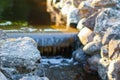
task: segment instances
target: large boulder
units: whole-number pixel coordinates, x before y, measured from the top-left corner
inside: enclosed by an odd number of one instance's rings
[[[36,43],[33,39],[28,37],[23,37],[25,38],[10,39],[8,39],[1,45],[0,50],[0,54],[1,52],[0,57],[1,65],[2,67],[15,68],[17,70],[22,73],[23,72],[29,72],[33,70],[37,67],[37,63],[40,59],[41,58],[40,53],[37,48],[37,44]]]
[[[94,35],[93,31],[86,27],[84,27],[79,33],[78,35],[79,39],[83,45],[87,45],[86,44],[93,41],[93,38],[95,34]]]

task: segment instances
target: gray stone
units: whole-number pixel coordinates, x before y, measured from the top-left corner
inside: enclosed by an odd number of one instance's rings
[[[13,77],[19,73],[15,68],[10,68],[2,67],[1,70],[6,77],[11,80],[12,79],[13,80],[17,80]]]
[[[79,12],[78,8],[77,8],[73,6],[68,7],[71,9],[68,11],[67,18],[67,26],[69,27],[71,23],[73,23],[78,24],[78,23],[80,19],[80,15],[79,17],[78,10]]]
[[[89,58],[87,59],[89,60],[87,60],[90,66],[90,69],[93,70],[97,71],[98,70],[98,66],[100,58],[101,58],[100,55],[101,54],[96,54],[94,55]]]
[[[114,38],[110,39],[109,43],[101,48],[101,57],[102,57],[99,64],[98,68],[98,72],[100,76],[102,79],[103,80],[119,80],[120,76],[119,78],[120,72],[120,37],[116,35]]]
[[[118,58],[117,58],[111,61],[109,65],[107,74],[108,76],[108,80],[119,80],[120,78],[120,57]]]
[[[96,12],[90,16],[85,20],[83,21],[83,25],[92,30],[94,30],[95,22],[95,20],[99,12]]]
[[[119,33],[120,35],[120,26],[119,28],[120,24],[120,23],[116,23],[118,24],[115,24],[108,28],[103,37],[102,42],[103,45],[108,44],[111,39],[116,38],[114,37],[120,38]]]
[[[96,9],[91,7],[90,2],[91,4],[91,0],[86,0],[88,1],[82,1],[79,6],[78,9],[79,7],[80,12],[79,13],[82,19],[83,18],[87,18],[95,12],[96,12]]]
[[[1,52],[0,56],[0,60],[2,65],[2,67],[14,68],[18,70],[18,71],[22,73],[25,72],[30,72],[30,71],[35,69],[37,67],[37,63],[36,62],[41,59],[40,53],[37,48],[36,43],[33,39],[28,37],[24,37],[24,38],[11,39],[7,39],[2,45],[0,49],[0,54]]]
[[[50,80],[46,77],[42,77],[34,76],[26,76],[20,79],[18,80]]]
[[[87,44],[86,44],[83,49],[84,52],[89,55],[93,55],[97,53],[100,53],[100,50],[102,46],[102,43],[100,42],[91,42]]]
[[[8,80],[2,72],[0,70],[0,80]]]
[[[85,64],[86,62],[88,57],[83,51],[81,48],[79,48],[73,52],[72,55],[72,56],[74,60],[80,62],[78,63]]]
[[[112,26],[120,23],[120,11],[115,9],[109,8],[105,8],[107,9],[102,10],[98,15],[96,19],[95,27],[94,28],[94,32],[98,34],[104,34],[105,30],[106,32],[108,28],[112,27]]]
[[[107,57],[108,59],[108,54],[109,50],[108,49],[108,45],[105,45],[101,47],[101,57]]]
[[[102,80],[108,80],[107,72],[110,61],[108,58],[103,57],[103,58],[100,59],[98,67],[98,73]]]

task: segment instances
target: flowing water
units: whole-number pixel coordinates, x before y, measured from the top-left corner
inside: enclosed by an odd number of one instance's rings
[[[50,58],[46,58],[44,57],[41,61],[41,62],[44,67],[43,68],[45,73],[45,77],[46,76],[51,80],[99,80],[101,79],[97,76],[99,75],[94,75],[86,73],[82,68],[82,67],[79,63],[75,62],[72,62],[72,59],[62,58],[64,57],[56,57],[58,56]]]
[[[38,27],[40,26],[30,27],[26,27],[8,26],[4,26],[0,28],[5,30],[3,31],[6,32],[7,32],[9,38],[25,37],[26,36],[31,37],[37,42],[39,47],[38,48],[40,51],[42,55],[41,63],[39,67],[41,68],[42,65],[43,75],[49,78],[51,80],[100,80],[98,76],[99,75],[92,75],[87,73],[83,70],[81,65],[79,63],[75,62],[73,62],[71,58],[70,59],[72,52],[76,49],[75,45],[76,46],[78,47],[80,43],[77,43],[80,41],[77,41],[77,35],[78,31],[75,29],[69,28],[69,29],[64,26],[59,27],[51,26],[47,27],[49,26]],[[37,70],[36,74],[39,75],[39,74],[41,70]],[[62,58],[64,57],[68,57],[70,58]],[[43,57],[46,56],[48,57]],[[62,55],[63,57],[61,57]],[[51,56],[53,57],[50,57]]]

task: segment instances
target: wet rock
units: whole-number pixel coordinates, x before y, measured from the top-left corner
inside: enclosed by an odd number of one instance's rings
[[[82,44],[85,45],[90,42],[93,41],[94,34],[93,31],[92,31],[86,27],[84,28],[79,32],[78,36]]]
[[[0,80],[8,80],[2,72],[0,70]]]
[[[28,37],[24,37],[24,38],[11,39],[7,39],[2,45],[0,49],[1,50],[0,59],[2,67],[13,68],[15,68],[18,72],[23,73],[29,72],[33,70],[37,67],[37,61],[40,60],[41,56],[40,57],[40,53],[37,49],[36,43],[33,39]]]
[[[50,80],[46,77],[42,77],[34,76],[26,76],[20,79],[18,80]]]
[[[100,53],[100,50],[102,46],[102,43],[100,42],[91,42],[87,44],[86,44],[83,49],[83,50],[86,54],[93,55],[97,53]]]
[[[81,48],[80,48],[76,50],[72,53],[72,56],[75,61],[77,61],[82,64],[85,64],[87,60],[88,56],[88,54],[87,56]]]
[[[114,25],[119,23],[120,21],[120,11],[115,9],[109,8],[105,8],[107,9],[102,10],[98,15],[96,19],[96,23],[94,28],[94,32],[98,34],[102,34],[100,35],[104,34],[104,33],[106,30]]]

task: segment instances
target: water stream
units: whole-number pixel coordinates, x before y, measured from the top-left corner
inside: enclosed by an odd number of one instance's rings
[[[43,68],[40,70],[38,69],[36,72],[36,74],[40,76],[41,70],[42,70],[43,75],[41,76],[45,76],[47,77],[51,80],[100,80],[98,76],[99,75],[92,75],[85,72],[82,67],[78,62],[73,62],[72,58],[71,60],[72,53],[78,46],[79,48],[80,43],[77,43],[80,41],[77,41],[77,33],[79,32],[73,29],[72,30],[70,29],[67,30],[63,28],[64,29],[56,29],[52,28],[44,29],[46,28],[41,29],[41,30],[37,28],[38,29],[34,28],[38,31],[29,32],[33,30],[29,28],[23,28],[22,32],[19,32],[19,28],[16,32],[16,30],[11,31],[13,30],[4,29],[5,33],[6,31],[9,38],[26,37],[26,36],[29,37],[33,38],[37,43],[38,45],[38,49],[39,49],[42,56],[42,59],[40,61],[39,68]],[[24,32],[23,31],[27,29],[29,30]],[[14,80],[18,80],[16,79],[20,77],[16,76],[17,78]]]
[[[72,59],[65,58],[58,56],[54,57],[48,58],[47,57],[43,57],[41,61],[41,63],[44,67],[43,68],[45,75],[46,76],[51,80],[100,80],[98,76],[99,75],[95,75],[89,74],[85,72],[80,64],[76,62],[73,62]]]

